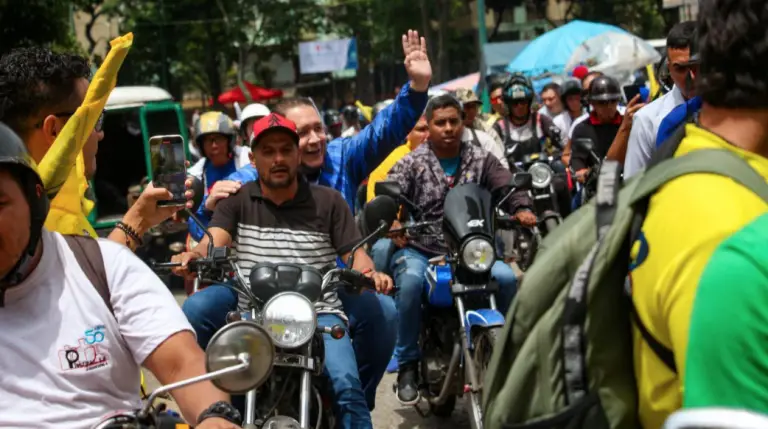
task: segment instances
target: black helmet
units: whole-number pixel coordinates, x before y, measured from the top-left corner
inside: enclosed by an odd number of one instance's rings
[[[516,101],[523,100],[532,103],[534,96],[533,86],[530,81],[530,80],[520,73],[512,74],[504,85],[502,96],[504,103],[508,105],[512,104]]]
[[[324,112],[324,122],[326,126],[330,128],[331,126],[341,125],[342,122],[341,117],[338,111],[334,109],[329,109]]]
[[[599,101],[619,101],[622,97],[622,91],[619,82],[615,79],[609,76],[602,75],[593,80],[590,87],[588,97],[588,102]]]
[[[360,117],[361,117],[359,109],[353,105],[346,105],[341,110],[341,115],[345,122],[348,124],[358,121],[360,121]]]
[[[576,94],[581,95],[582,93],[582,87],[580,81],[576,79],[568,79],[562,84],[561,89],[561,101],[565,107],[567,98],[570,95]]]
[[[10,273],[0,280],[0,293],[4,293],[5,288],[18,284],[23,279],[21,275],[27,271],[27,267],[34,254],[42,234],[43,225],[48,214],[49,202],[35,163],[21,139],[8,127],[0,122],[0,168],[12,170],[12,175],[20,184],[30,207],[30,222],[31,226],[29,242],[25,251]]]
[[[383,110],[394,102],[394,100],[392,99],[388,99],[377,103],[373,106],[372,113],[372,118],[374,118]]]

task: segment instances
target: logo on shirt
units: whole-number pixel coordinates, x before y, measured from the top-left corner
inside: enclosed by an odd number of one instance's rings
[[[109,365],[109,356],[103,343],[105,339],[105,325],[98,325],[85,331],[83,337],[79,338],[77,346],[71,346],[67,345],[58,351],[59,360],[62,370],[67,371],[81,369],[89,371],[99,368],[105,367]]]

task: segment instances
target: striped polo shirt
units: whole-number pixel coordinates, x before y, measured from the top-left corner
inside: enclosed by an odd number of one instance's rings
[[[234,195],[218,203],[209,227],[217,227],[225,230],[232,236],[240,267],[247,280],[253,266],[258,262],[305,264],[320,269],[335,265],[337,256],[347,254],[361,238],[350,209],[343,197],[338,191],[327,187],[310,184],[303,178],[299,178],[298,192],[293,199],[278,205],[263,196],[259,180],[246,184]],[[324,295],[315,305],[319,313],[332,313],[344,316],[341,303],[336,293],[332,292]],[[242,296],[240,300],[241,307],[248,302]]]

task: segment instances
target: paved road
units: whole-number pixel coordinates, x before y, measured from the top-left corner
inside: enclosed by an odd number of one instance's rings
[[[456,409],[451,417],[447,419],[442,419],[432,416],[423,419],[413,407],[401,406],[392,390],[392,386],[396,379],[396,374],[387,374],[378,389],[376,409],[372,413],[374,429],[461,429],[470,428],[467,414],[464,407],[466,400],[458,400]],[[148,387],[150,391],[158,387],[158,383],[149,372],[145,371]],[[181,304],[185,298],[184,291],[175,292],[176,300]],[[177,409],[174,403],[169,403],[170,408]],[[422,409],[426,409],[426,405],[422,405]]]

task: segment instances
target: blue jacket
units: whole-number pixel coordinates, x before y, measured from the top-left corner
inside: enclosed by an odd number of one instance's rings
[[[686,122],[689,117],[699,111],[702,106],[702,101],[700,97],[697,96],[690,99],[686,102],[675,107],[661,122],[657,133],[656,148],[658,148],[673,135],[679,126]]]
[[[202,171],[204,187],[204,191],[203,202],[198,209],[195,214],[206,226],[210,220],[211,214],[205,207],[204,203],[212,186],[218,181],[226,178],[237,172],[235,160],[231,160],[222,167],[215,167],[211,165],[210,161],[206,159]],[[204,235],[204,231],[191,218],[187,220],[189,233],[195,241],[200,241]]]
[[[318,180],[318,184],[336,189],[342,194],[352,210],[354,210],[357,190],[362,181],[397,147],[403,142],[423,113],[428,99],[426,92],[421,93],[410,90],[410,86],[406,84],[392,104],[380,112],[367,127],[354,137],[338,138],[328,143],[324,163]],[[238,170],[226,179],[244,183],[256,180],[258,175],[254,167],[250,165]]]

